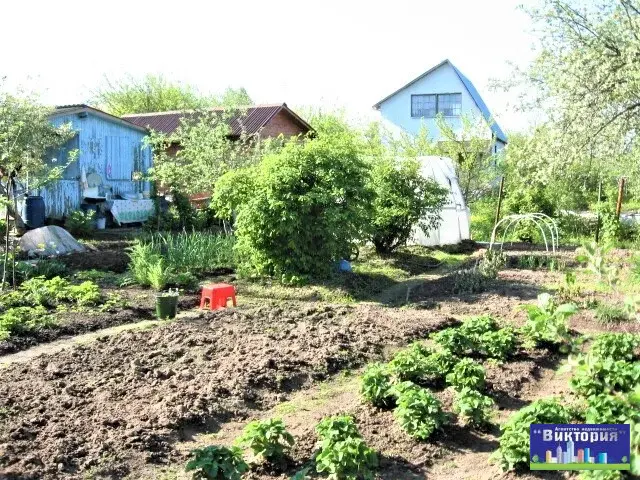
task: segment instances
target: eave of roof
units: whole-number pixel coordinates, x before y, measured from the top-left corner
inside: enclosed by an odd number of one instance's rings
[[[147,134],[148,130],[145,128],[121,118],[85,104],[72,104],[68,105],[56,106],[54,111],[50,115],[51,118],[63,115],[71,115],[83,112],[91,113],[97,116],[104,118],[108,120]]]
[[[315,131],[311,126],[284,103],[280,104],[265,104],[237,107],[241,113],[228,119],[232,130],[230,136],[235,137],[239,136],[243,131],[249,134],[256,134],[277,114],[284,111],[305,129],[309,131]],[[173,133],[178,127],[182,118],[198,112],[193,110],[186,110],[182,111],[152,112],[145,113],[124,115],[123,118],[132,123],[167,134]],[[225,107],[213,107],[208,110],[214,112],[223,112]]]
[[[446,59],[417,77],[399,89],[395,91],[378,102],[372,107],[378,110],[383,103],[403,90],[430,74],[444,65],[449,64],[465,87],[476,105],[489,125],[496,139],[506,144],[507,142],[507,137],[495,120],[492,116],[490,111],[477,90],[470,80],[448,59]]]

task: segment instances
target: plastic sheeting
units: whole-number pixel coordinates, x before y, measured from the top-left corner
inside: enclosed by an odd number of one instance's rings
[[[470,209],[466,206],[457,178],[452,160],[446,157],[428,156],[417,157],[421,164],[421,174],[426,177],[434,179],[437,183],[448,190],[447,200],[441,213],[442,220],[438,229],[428,231],[426,236],[422,229],[416,226],[412,234],[412,243],[427,246],[433,246],[455,244],[470,237]]]

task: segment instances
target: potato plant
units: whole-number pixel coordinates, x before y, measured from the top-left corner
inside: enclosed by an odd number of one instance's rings
[[[194,450],[190,453],[193,458],[187,463],[185,470],[188,472],[193,472],[192,479],[225,480],[241,480],[243,474],[248,471],[249,467],[243,459],[241,450],[237,447],[210,446],[203,448]]]
[[[480,390],[484,388],[485,380],[485,373],[484,369],[481,365],[469,358],[463,359],[455,365],[450,373],[446,377],[446,383],[459,390],[466,387],[477,390]]]
[[[501,428],[502,433],[499,443],[499,447],[493,456],[499,463],[504,470],[511,470],[519,466],[525,466],[529,464],[530,446],[530,424],[535,423],[569,423],[571,419],[571,413],[556,398],[550,398],[535,401],[512,415]]]
[[[490,418],[494,401],[489,397],[479,392],[468,387],[465,387],[456,392],[456,397],[453,406],[453,411],[459,415],[464,422],[468,425],[476,427],[483,427],[490,423]]]
[[[316,470],[320,473],[327,473],[330,480],[356,480],[360,478],[370,480],[374,479],[374,470],[378,465],[378,458],[376,452],[367,446],[360,434],[352,417],[348,416],[337,416],[324,418],[316,427],[316,431],[320,439],[320,447],[316,459]]]
[[[269,419],[260,421],[253,421],[247,424],[242,434],[237,440],[237,445],[243,448],[249,448],[257,459],[271,461],[276,461],[282,459],[286,449],[293,445],[295,441],[293,437],[286,429],[285,425],[281,419]]]
[[[422,440],[426,440],[432,435],[435,430],[440,428],[448,422],[448,416],[442,411],[441,402],[426,389],[422,388],[407,388],[398,396],[397,405],[394,414],[403,429],[412,437]]]
[[[567,319],[578,311],[575,304],[566,304],[556,305],[552,296],[547,293],[543,293],[538,296],[537,304],[534,305],[530,304],[521,305],[519,308],[527,313],[527,323],[523,326],[522,331],[531,346],[540,346],[544,344],[558,344],[567,343],[571,340],[568,331]]]
[[[635,353],[640,347],[640,335],[628,333],[605,333],[597,336],[590,349],[590,354],[596,357],[602,358],[609,357],[615,359],[620,359],[633,360]]]
[[[400,381],[419,381],[428,374],[426,359],[432,352],[428,349],[419,343],[415,343],[407,348],[398,352],[394,357],[389,364],[392,373],[397,376]]]
[[[384,408],[392,406],[394,399],[393,395],[391,391],[392,385],[392,379],[388,368],[384,365],[377,363],[367,366],[362,376],[360,390],[363,399],[377,407]]]
[[[610,357],[600,357],[592,355],[587,355],[578,358],[575,371],[570,381],[571,388],[579,395],[586,397],[612,392],[626,392],[631,390],[640,384],[640,362],[631,363],[624,360],[616,360]]]

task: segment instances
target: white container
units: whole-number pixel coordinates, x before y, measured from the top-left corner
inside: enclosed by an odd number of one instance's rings
[[[106,227],[106,217],[98,217],[96,221],[96,228],[99,230],[104,230]]]

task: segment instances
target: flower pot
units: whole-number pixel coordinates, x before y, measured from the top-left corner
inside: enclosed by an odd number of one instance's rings
[[[171,319],[175,317],[177,313],[178,295],[176,294],[157,294],[156,297],[156,314],[159,319]]]

